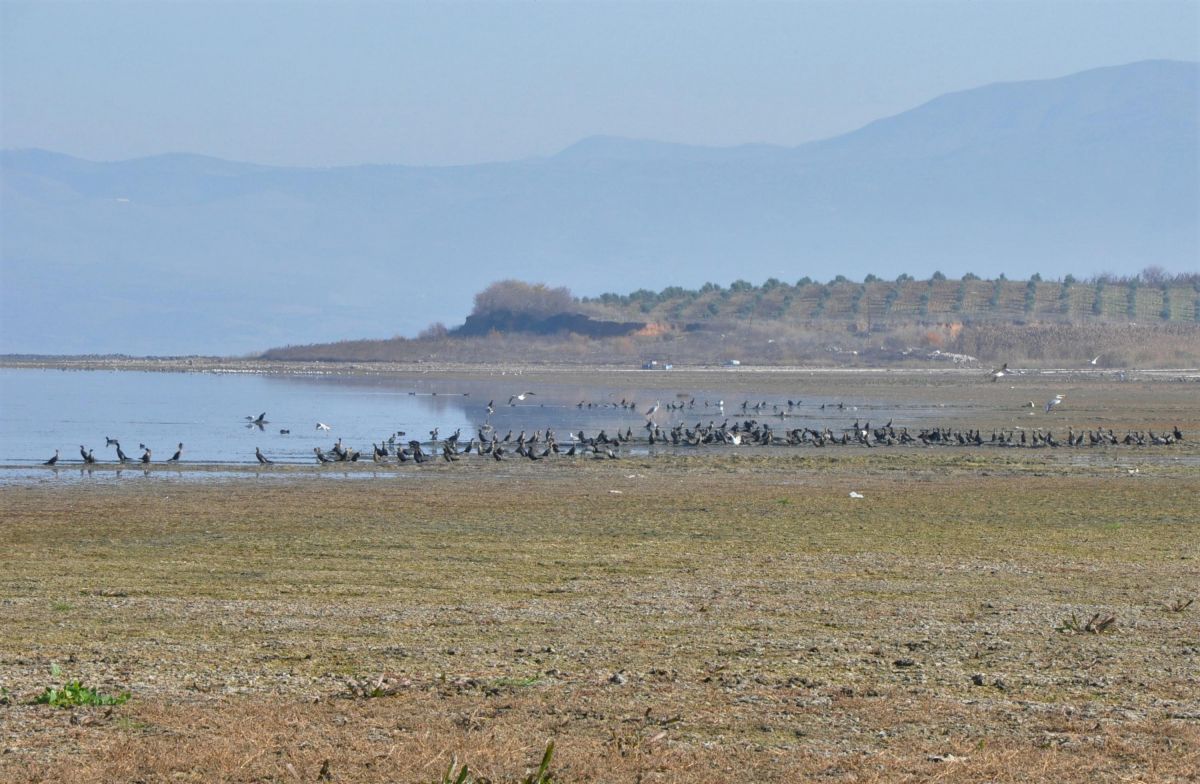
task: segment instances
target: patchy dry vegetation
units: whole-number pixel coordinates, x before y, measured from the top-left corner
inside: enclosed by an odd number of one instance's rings
[[[650,357],[679,364],[714,364],[734,359],[772,365],[820,362],[835,365],[923,360],[933,351],[972,355],[984,361],[1077,366],[1096,357],[1098,367],[1175,367],[1200,365],[1200,275],[1170,276],[1153,267],[1134,277],[1099,276],[1087,281],[985,280],[969,275],[954,281],[939,275],[919,282],[904,274],[893,282],[871,277],[860,283],[840,277],[823,284],[804,277],[793,284],[771,279],[759,286],[740,280],[726,287],[711,283],[693,291],[673,286],[658,292],[645,290],[573,300],[567,290],[513,281],[499,281],[476,296],[475,309],[463,326],[451,330],[436,323],[416,339],[359,340],[271,349],[263,357],[284,360],[480,362],[502,357],[524,362],[551,361],[581,364],[631,364]]]
[[[819,455],[667,457],[408,473],[376,480],[338,481],[291,475],[196,482],[179,479],[6,487],[0,500],[5,634],[0,639],[0,777],[7,781],[443,781],[455,759],[481,780],[516,781],[535,773],[549,740],[556,744],[549,781],[624,781],[1189,780],[1200,767],[1200,648],[1192,599],[1200,585],[1200,479],[1193,465],[1126,452],[1079,462],[1068,456],[915,450],[885,455],[844,450]],[[39,695],[73,681],[104,695],[132,694],[125,704],[59,708],[36,704]]]

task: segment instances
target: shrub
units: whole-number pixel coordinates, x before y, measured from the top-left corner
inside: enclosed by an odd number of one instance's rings
[[[69,682],[61,688],[49,687],[34,700],[34,704],[46,704],[54,707],[67,708],[82,706],[111,706],[120,705],[129,700],[131,696],[129,692],[123,692],[117,695],[109,695],[102,693],[95,689],[84,686],[79,680]]]

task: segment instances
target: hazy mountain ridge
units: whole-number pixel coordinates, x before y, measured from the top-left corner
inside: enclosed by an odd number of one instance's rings
[[[1059,79],[994,85],[947,95],[837,138],[790,148],[755,145],[719,149],[593,136],[549,158],[459,167],[358,166],[321,169],[270,167],[181,154],[102,164],[37,150],[2,153],[3,310],[0,351],[165,353],[250,351],[273,345],[414,332],[431,321],[461,322],[474,292],[502,276],[546,281],[583,294],[748,279],[914,274],[1086,274],[1106,270],[1133,272],[1153,263],[1183,272],[1197,263],[1200,165],[1197,161],[1197,64],[1155,61],[1089,71]]]

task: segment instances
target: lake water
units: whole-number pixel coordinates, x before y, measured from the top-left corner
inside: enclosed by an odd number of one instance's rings
[[[105,444],[107,436],[119,440],[128,456],[141,457],[140,442],[151,447],[155,464],[169,457],[182,441],[186,463],[254,464],[256,446],[277,463],[315,464],[314,446],[328,450],[338,438],[369,458],[371,446],[402,430],[401,439],[428,442],[435,426],[443,438],[460,428],[465,443],[488,418],[485,408],[490,399],[496,402],[490,421],[500,435],[553,428],[562,442],[581,429],[591,436],[603,428],[612,434],[627,427],[644,436],[642,412],[659,399],[665,407],[654,419],[662,426],[739,417],[741,401],[727,401],[724,416],[716,404],[722,395],[710,390],[652,390],[638,384],[644,378],[638,373],[614,374],[611,387],[539,383],[532,397],[509,407],[508,396],[530,390],[517,374],[460,381],[426,375],[263,375],[244,373],[189,373],[0,369],[0,465],[35,466],[61,449],[61,465],[81,465],[79,445],[91,448],[100,464],[116,462],[116,451]],[[820,410],[821,400],[807,400],[778,425],[847,428],[860,414],[883,421],[894,416],[910,425],[947,415],[946,408],[857,400],[845,410]],[[695,399],[694,407],[674,412],[665,411],[666,404]],[[246,418],[263,412],[268,420],[262,429],[247,425]],[[637,411],[616,406],[621,399],[637,402]],[[318,421],[331,425],[328,432],[316,430]],[[748,413],[768,421],[772,412]],[[772,405],[787,402],[777,396],[767,398]]]
[[[106,446],[106,438],[118,439],[127,455],[140,457],[139,443],[151,447],[155,463],[168,458],[182,441],[185,461],[217,464],[254,462],[256,446],[277,462],[314,462],[313,447],[328,449],[338,439],[369,456],[371,445],[398,432],[427,443],[435,426],[443,438],[461,427],[464,443],[488,417],[485,406],[494,398],[496,411],[489,419],[500,434],[553,427],[565,441],[568,428],[639,427],[644,420],[637,412],[619,408],[575,408],[578,401],[614,402],[621,399],[617,391],[543,385],[535,395],[509,407],[509,395],[531,391],[505,381],[432,381],[419,377],[373,376],[319,376],[0,369],[0,463],[26,465],[46,460],[59,448],[62,462],[80,462],[79,445],[93,449],[98,462],[116,461],[115,448]],[[246,417],[267,413],[264,428],[247,426]],[[332,427],[328,432],[315,428],[320,421]]]

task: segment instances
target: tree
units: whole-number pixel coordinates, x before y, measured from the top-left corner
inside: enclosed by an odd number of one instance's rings
[[[938,282],[947,280],[945,274],[940,271],[935,271],[932,275],[930,279],[932,281],[938,281]]]
[[[1167,272],[1160,266],[1153,265],[1145,267],[1138,276],[1143,283],[1152,286],[1163,286],[1167,281]]]
[[[448,334],[448,328],[441,322],[433,322],[418,334],[418,339],[425,340],[435,340],[445,338]]]
[[[473,315],[482,315],[502,311],[545,317],[574,310],[575,301],[567,287],[551,288],[541,283],[533,284],[511,279],[494,283],[475,295]]]

